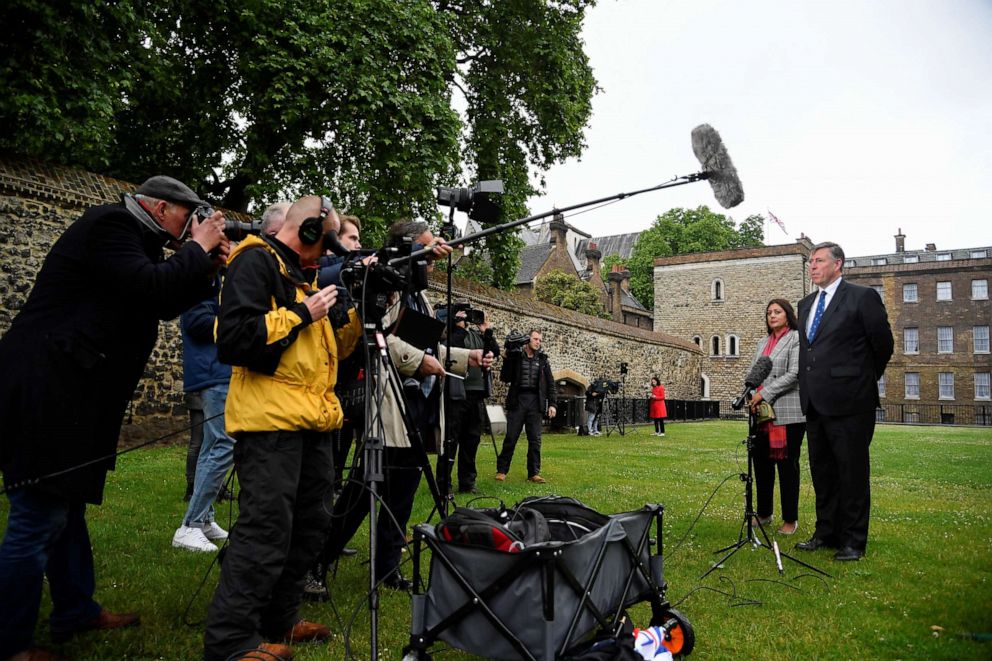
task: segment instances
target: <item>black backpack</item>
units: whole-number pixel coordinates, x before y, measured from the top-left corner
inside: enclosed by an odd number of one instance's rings
[[[519,507],[513,510],[497,509],[483,509],[479,510],[459,507],[436,526],[436,532],[439,539],[445,542],[491,549],[511,553],[518,552],[533,544],[550,540],[549,527],[543,515],[533,508]]]

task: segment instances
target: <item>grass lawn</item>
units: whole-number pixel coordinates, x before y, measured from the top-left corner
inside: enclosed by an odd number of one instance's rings
[[[744,422],[669,423],[665,439],[652,436],[648,427],[596,438],[545,434],[542,466],[547,485],[526,483],[522,443],[506,483],[495,482],[493,445],[486,438],[479,450],[479,486],[487,497],[476,501],[476,506],[510,505],[531,494],[570,495],[605,513],[636,509],[648,502],[665,505],[664,554],[669,599],[688,617],[696,633],[696,648],[690,659],[992,659],[992,433],[989,429],[879,426],[873,443],[872,516],[868,556],[858,563],[835,563],[830,552],[801,553],[791,547],[812,533],[814,500],[804,445],[799,534],[778,539],[784,550],[832,574],[825,579],[785,559],[784,575],[778,574],[772,553],[747,547],[703,580],[699,578],[717,557],[713,551],[736,542],[743,513],[743,483],[736,477],[746,469]],[[202,622],[219,573],[210,556],[171,549],[171,535],[182,520],[185,448],[178,445],[139,450],[123,456],[108,483],[104,505],[90,508],[88,517],[97,566],[97,598],[110,610],[140,611],[144,623],[134,630],[83,634],[59,649],[77,659],[201,659]],[[303,617],[330,624],[336,635],[330,644],[297,645],[297,659],[314,660],[369,657],[369,621],[367,609],[367,526],[353,541],[360,554],[342,561],[332,585],[333,602],[304,605]],[[409,596],[383,589],[379,616],[381,658],[398,659],[409,634]],[[422,486],[411,522],[423,522],[431,508],[426,490]],[[46,593],[37,642],[48,644]],[[630,611],[636,625],[647,624],[648,608],[641,604]],[[225,503],[217,514],[225,529],[234,513]],[[434,654],[445,659],[475,658],[458,650]],[[0,519],[5,525],[8,503],[0,498]],[[769,533],[780,525],[777,514]]]

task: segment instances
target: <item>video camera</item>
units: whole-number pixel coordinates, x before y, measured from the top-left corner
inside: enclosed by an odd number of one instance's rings
[[[401,243],[385,246],[377,250],[363,250],[353,251],[346,257],[340,273],[341,280],[353,298],[375,308],[379,317],[383,316],[389,305],[390,295],[394,292],[414,293],[426,289],[428,282],[426,259],[410,259],[414,244],[410,238],[404,238]],[[377,259],[364,264],[363,259],[374,255]],[[390,261],[394,261],[394,265],[390,266]],[[407,257],[398,261],[394,260]]]
[[[522,351],[523,347],[527,345],[530,340],[529,334],[518,331],[513,328],[507,336],[504,342],[504,349],[509,353],[516,353]]]
[[[456,321],[458,320],[457,313],[461,312],[465,312],[465,319],[468,323],[476,325],[484,323],[485,317],[483,310],[472,308],[470,302],[453,303],[451,307],[456,316]],[[436,312],[436,317],[440,320],[447,321],[447,306],[440,306]]]
[[[592,387],[592,391],[606,395],[607,393],[614,394],[619,393],[620,383],[616,381],[601,378],[594,381]]]
[[[467,213],[469,218],[484,223],[494,223],[499,220],[501,209],[496,196],[504,194],[504,188],[502,180],[480,181],[468,188],[463,187],[457,188],[437,187],[437,203]]]

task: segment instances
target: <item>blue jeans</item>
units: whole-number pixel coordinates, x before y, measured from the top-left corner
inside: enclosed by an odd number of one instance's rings
[[[7,527],[0,550],[0,659],[33,647],[34,632],[39,612],[43,585],[43,576],[47,573],[53,605],[50,622],[52,632],[67,632],[100,615],[101,607],[93,598],[95,583],[92,552],[85,517],[85,504],[67,502],[57,497],[35,491],[29,488],[20,488],[7,493],[10,509]]]
[[[203,411],[203,438],[196,467],[193,492],[182,525],[198,527],[214,521],[214,502],[223,485],[226,474],[233,464],[233,451],[235,440],[225,434],[224,410],[228,389],[227,383],[209,387],[202,391]]]
[[[597,426],[598,412],[587,412],[587,428],[590,433],[597,431]]]

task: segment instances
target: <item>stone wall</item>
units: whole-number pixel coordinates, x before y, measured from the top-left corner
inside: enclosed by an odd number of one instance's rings
[[[453,301],[468,300],[487,311],[500,344],[511,328],[524,332],[534,329],[542,330],[544,351],[548,353],[551,366],[556,378],[584,384],[600,376],[619,381],[619,368],[621,361],[629,364],[626,390],[629,398],[646,392],[651,376],[657,375],[666,386],[667,397],[674,399],[690,398],[696,393],[702,354],[692,343],[668,334],[657,333],[542,303],[521,294],[482,286],[472,282],[456,279],[453,288]],[[431,283],[429,297],[434,305],[443,304],[445,284],[438,279]],[[494,393],[500,401],[506,392],[500,383]]]
[[[667,385],[670,398],[691,397],[699,380],[701,354],[695,346],[685,340],[592,317],[537,302],[528,295],[485,287],[457,280],[456,298],[471,300],[489,312],[500,341],[511,328],[522,330],[541,328],[556,377],[578,384],[602,375],[619,379],[619,362],[626,362],[631,366],[627,380],[629,396],[637,396],[653,374],[658,374]],[[63,230],[89,206],[117,201],[121,193],[133,190],[135,185],[68,168],[33,161],[0,156],[0,336],[5,332],[24,303],[47,252]],[[186,418],[182,388],[182,348],[177,320],[160,324],[159,339],[133,400],[132,419],[126,419],[122,434],[125,440],[146,440],[185,428]],[[430,285],[429,296],[438,303],[443,296],[443,283],[439,278]],[[500,385],[495,392],[500,402],[504,391]]]
[[[708,399],[730,401],[739,394],[758,342],[768,335],[763,314],[768,301],[780,297],[795,305],[809,290],[805,267],[809,247],[798,244],[656,259],[654,271],[655,293],[654,316],[655,328],[694,342],[697,337],[704,354],[701,379],[708,384]],[[689,394],[695,399],[702,395],[701,387]],[[718,340],[718,351],[714,350],[714,339]]]

